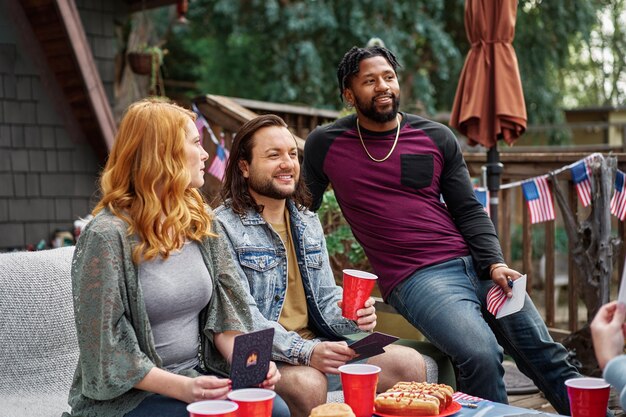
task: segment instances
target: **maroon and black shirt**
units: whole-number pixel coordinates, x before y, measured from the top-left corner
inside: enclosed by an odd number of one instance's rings
[[[308,137],[305,144],[303,171],[305,179],[313,195],[313,210],[319,209],[325,189],[331,183],[340,207],[356,238],[363,247],[373,269],[379,277],[379,284],[383,297],[387,298],[393,288],[421,268],[471,254],[480,276],[487,279],[490,264],[504,261],[493,225],[482,206],[475,197],[469,174],[458,143],[453,133],[443,125],[412,114],[403,114],[397,147],[385,162],[376,162],[370,159],[363,148],[356,129],[356,114],[344,117],[331,124],[316,128]],[[360,127],[363,139],[369,153],[379,160],[388,154],[395,140],[396,129],[385,132],[373,132]]]

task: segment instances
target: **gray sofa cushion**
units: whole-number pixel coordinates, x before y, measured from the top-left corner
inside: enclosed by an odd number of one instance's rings
[[[64,247],[56,249],[36,252],[19,252],[0,254],[0,417],[17,417],[22,416],[37,417],[60,416],[63,411],[68,411],[67,398],[78,357],[78,352],[72,302],[70,271],[73,247]]]

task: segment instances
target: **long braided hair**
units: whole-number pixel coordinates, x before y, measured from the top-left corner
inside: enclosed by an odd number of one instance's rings
[[[337,78],[338,82],[340,99],[343,100],[343,92],[349,85],[353,76],[358,73],[360,62],[365,59],[371,58],[377,56],[381,56],[387,60],[397,74],[397,69],[401,67],[394,54],[383,46],[374,46],[363,48],[353,46],[343,57],[337,69]]]

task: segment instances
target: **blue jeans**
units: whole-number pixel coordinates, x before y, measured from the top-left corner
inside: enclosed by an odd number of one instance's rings
[[[494,401],[507,403],[507,396],[503,380],[504,370],[502,366],[503,352],[513,357],[519,369],[533,381],[560,414],[569,415],[569,402],[564,380],[581,376],[567,360],[567,351],[562,345],[553,341],[544,322],[527,294],[521,311],[497,320],[485,308],[486,294],[493,284],[490,280],[479,280],[473,266],[472,258],[468,256],[421,269],[397,286],[391,293],[387,301],[425,336],[431,343],[450,356],[458,367],[460,391]]]
[[[138,407],[125,415],[125,417],[190,417],[186,409],[187,403],[175,399],[157,394],[154,394],[149,396],[140,403]],[[281,397],[276,395],[273,404],[272,417],[290,417],[290,412],[287,405]]]

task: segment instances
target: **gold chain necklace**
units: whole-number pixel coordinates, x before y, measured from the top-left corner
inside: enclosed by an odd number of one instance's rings
[[[367,149],[363,140],[360,130],[358,116],[356,120],[357,131],[362,145],[365,151],[371,160],[378,163],[383,162],[389,158],[393,152],[397,144],[399,136],[400,128],[400,122],[399,115],[396,115],[397,125],[397,129],[395,139],[393,144],[389,152],[385,157],[381,159],[377,159],[372,156]]]

